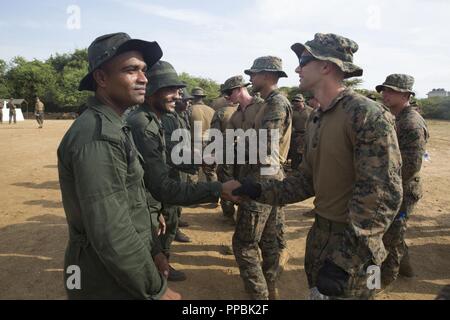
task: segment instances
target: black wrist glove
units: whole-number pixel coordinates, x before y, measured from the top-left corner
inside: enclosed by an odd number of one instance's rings
[[[343,295],[345,290],[348,286],[349,274],[332,262],[327,259],[324,264],[319,271],[317,285],[319,292],[327,296],[331,296],[338,297]]]
[[[241,185],[242,186],[232,191],[232,195],[237,196],[247,196],[252,199],[255,200],[260,197],[262,191],[261,189],[261,185],[258,183],[256,183],[249,179],[244,179],[240,181]]]

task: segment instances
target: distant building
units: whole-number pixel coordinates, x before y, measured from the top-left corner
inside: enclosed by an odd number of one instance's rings
[[[427,94],[428,98],[437,97],[448,97],[450,96],[450,92],[448,92],[444,89],[442,88],[438,88],[440,89],[434,89]]]
[[[16,106],[16,120],[17,122],[22,121],[24,121],[24,118],[23,113],[21,107],[27,106],[28,104],[26,100],[22,99],[13,99],[14,106],[15,104]],[[0,98],[0,108],[2,109],[3,113],[3,121],[4,123],[9,121],[9,110],[6,106],[9,101],[9,99],[4,99]]]

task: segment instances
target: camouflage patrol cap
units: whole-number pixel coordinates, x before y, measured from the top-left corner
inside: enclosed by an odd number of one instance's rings
[[[303,95],[301,94],[297,94],[293,97],[292,101],[297,101],[304,102],[305,100]]]
[[[206,97],[205,93],[204,95],[204,91],[203,89],[199,87],[196,87],[192,89],[191,94],[192,96],[197,97]]]
[[[95,39],[88,49],[89,72],[80,82],[78,90],[81,91],[85,90],[94,91],[95,89],[93,74],[97,69],[110,60],[119,55],[126,52],[135,50],[141,52],[148,68],[154,65],[162,56],[162,51],[157,42],[151,42],[135,39],[131,39],[129,35],[125,33],[114,33],[101,36]]]
[[[303,52],[306,50],[314,57],[319,60],[329,61],[337,65],[344,73],[344,77],[347,78],[362,76],[363,70],[353,63],[353,54],[357,52],[359,48],[356,42],[350,39],[335,34],[329,33],[330,34],[316,33],[314,39],[303,44],[299,43],[296,43],[290,47],[296,54],[300,58]]]
[[[376,86],[376,91],[380,93],[383,89],[384,88],[389,88],[395,91],[405,93],[409,93],[415,96],[415,93],[412,91],[414,83],[414,79],[412,76],[405,74],[391,74],[386,78],[385,82],[381,85]]]
[[[243,76],[239,75],[238,76],[234,76],[226,80],[225,82],[221,87],[221,91],[222,93],[228,90],[232,90],[233,89],[242,87],[246,87],[250,85],[250,83],[244,81],[244,80]]]
[[[282,70],[282,59],[278,57],[272,56],[263,56],[265,57],[260,57],[255,60],[252,67],[251,68],[244,71],[245,74],[250,75],[254,73],[265,72],[273,72],[277,73],[280,77],[288,77],[286,73]]]
[[[169,63],[165,61],[159,61],[151,68],[147,71],[147,75],[148,81],[146,89],[146,95],[151,96],[155,93],[162,88],[173,87],[180,88],[184,88],[187,86],[180,79],[173,66]]]

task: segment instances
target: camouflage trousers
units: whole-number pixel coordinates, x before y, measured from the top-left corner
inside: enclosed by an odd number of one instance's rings
[[[10,111],[9,118],[9,124],[13,123],[12,122],[13,120],[16,125],[16,113],[15,111],[13,112]]]
[[[232,179],[236,179],[236,175],[234,171],[233,170],[235,166],[229,165],[231,166],[224,165],[222,164],[217,166],[216,173],[218,181],[223,183],[228,181]],[[223,200],[221,198],[220,203],[224,217],[233,217],[236,211],[236,209],[235,205],[231,201]],[[229,172],[229,171],[233,171],[234,172]]]
[[[234,253],[246,291],[250,294],[252,299],[259,300],[268,300],[268,285],[274,285],[277,279],[279,271],[279,265],[280,249],[277,237],[277,222],[278,208],[258,203],[253,201],[249,201],[241,204],[238,209],[236,229],[232,241]],[[262,262],[259,256],[259,248],[261,250]]]
[[[44,113],[42,112],[38,113],[35,114],[36,118],[37,123],[38,121],[39,126],[42,126],[44,121]]]
[[[331,257],[335,250],[339,250],[338,246],[343,243],[343,237],[346,224],[336,223],[316,215],[316,219],[308,234],[306,242],[305,261],[304,265],[309,287],[310,289],[317,287],[319,271],[327,260],[333,261]],[[372,298],[374,294],[374,290],[369,290],[367,284],[368,278],[367,269],[371,264],[361,266],[360,271],[355,274],[350,276],[343,295],[339,297],[329,297],[332,299],[368,299]]]
[[[416,206],[418,200],[410,199],[406,198],[403,203],[399,212],[383,237],[383,242],[385,247],[388,252],[388,255],[382,265],[382,279],[389,281],[393,281],[398,277],[401,261],[404,256],[408,255],[408,248],[405,240],[405,236],[407,228],[407,223],[410,216],[413,212]]]
[[[170,252],[171,245],[174,240],[178,226],[179,216],[181,211],[181,207],[177,206],[168,205],[164,205],[162,212],[165,220],[166,226],[166,230],[165,234],[161,234],[159,237],[161,248],[164,254],[168,255]]]

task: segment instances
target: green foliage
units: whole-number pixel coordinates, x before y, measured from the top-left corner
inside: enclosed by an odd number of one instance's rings
[[[344,80],[344,82],[345,86],[349,88],[356,89],[362,85],[363,81],[363,79],[359,78],[354,78],[352,79],[348,79]]]
[[[5,98],[5,99],[9,98],[10,94],[9,93],[9,88],[7,87],[7,83],[5,78],[6,70],[7,65],[5,61],[0,59],[0,98]]]
[[[434,119],[439,119],[450,120],[450,97],[435,97],[432,98],[417,100],[418,105],[422,114],[425,118]]]
[[[195,87],[201,87],[204,91],[207,96],[204,101],[209,104],[220,95],[220,85],[216,82],[210,79],[192,76],[184,72],[179,75],[182,81],[186,83],[189,93]]]
[[[16,98],[23,98],[27,100],[29,104],[33,102],[36,96],[42,97],[44,101],[53,101],[55,97],[56,79],[56,72],[51,66],[39,60],[27,61],[21,57],[15,57],[11,63],[11,67],[6,74],[5,77],[8,83],[9,90],[10,95]]]

